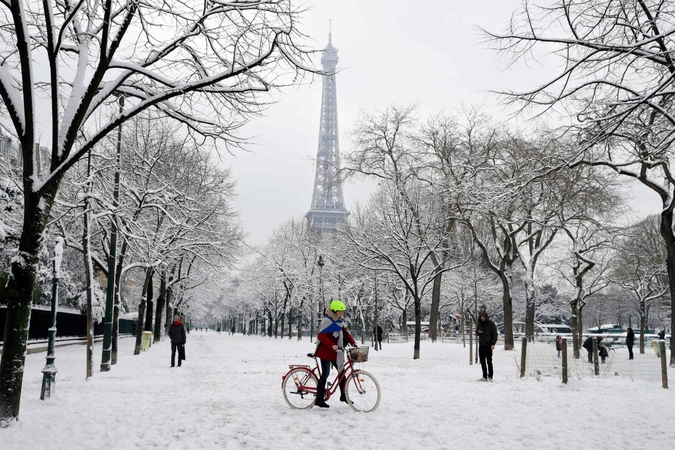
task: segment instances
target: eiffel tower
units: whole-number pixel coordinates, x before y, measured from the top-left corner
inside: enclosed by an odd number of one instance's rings
[[[323,84],[319,140],[312,202],[310,211],[306,215],[310,231],[317,233],[328,232],[334,232],[339,223],[344,222],[349,213],[345,208],[344,203],[342,186],[340,178],[340,156],[339,152],[336,80],[335,70],[338,62],[337,49],[332,46],[332,33],[329,29],[329,39],[328,44],[322,53],[321,63],[325,72],[331,74],[323,76]]]

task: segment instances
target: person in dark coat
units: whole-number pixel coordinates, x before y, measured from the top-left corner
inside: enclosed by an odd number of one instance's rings
[[[383,331],[382,327],[379,324],[375,327],[374,332],[374,341],[375,347],[374,345],[375,350],[378,350],[378,344],[379,346],[379,350],[381,350],[382,346],[381,346]]]
[[[633,360],[634,358],[633,352],[633,348],[635,336],[632,328],[628,326],[627,331],[626,339],[625,341],[628,349],[629,355],[629,360]]]
[[[608,350],[605,344],[604,339],[603,337],[599,337],[598,340],[598,350],[599,356],[601,359],[601,363],[605,364],[605,360],[608,356]]]
[[[556,346],[557,356],[559,358],[561,357],[562,343],[562,339],[560,335],[557,335],[556,338],[555,342]]]
[[[662,329],[658,334],[659,341],[660,340],[665,340],[665,329]]]
[[[320,325],[317,337],[318,342],[315,354],[320,361],[321,369],[321,376],[318,382],[315,405],[322,408],[328,408],[329,406],[325,401],[325,388],[332,364],[339,372],[343,371],[344,359],[343,345],[345,337],[349,344],[356,347],[356,343],[346,327],[342,319],[344,312],[346,309],[344,303],[338,300],[333,300],[326,311],[323,319]],[[345,378],[340,383],[339,387],[341,392],[340,401],[347,402],[345,394]]]
[[[185,360],[185,353],[184,346],[186,342],[186,335],[185,328],[181,320],[179,315],[175,315],[174,320],[171,325],[168,332],[171,342],[171,367],[175,367],[175,359],[177,349],[178,351],[178,367],[180,367],[183,360]]]
[[[498,339],[498,334],[496,326],[489,318],[487,312],[480,312],[478,323],[477,322],[476,334],[478,337],[478,342],[479,358],[483,376],[479,381],[493,381],[493,372],[492,355]]]
[[[592,337],[589,337],[583,342],[582,347],[586,349],[588,353],[588,362],[591,363],[593,362],[593,352]]]
[[[593,362],[593,350],[592,337],[588,337],[581,346],[588,351],[588,362],[591,363]],[[605,361],[605,359],[608,355],[607,349],[604,345],[602,336],[597,337],[599,356],[601,357],[603,364]]]

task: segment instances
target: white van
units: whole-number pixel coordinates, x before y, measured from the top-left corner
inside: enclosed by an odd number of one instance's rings
[[[564,338],[571,338],[572,334],[572,330],[570,326],[563,324],[550,324],[534,323],[534,335],[541,337],[545,340],[554,339],[558,335]],[[514,338],[520,338],[525,336],[525,322],[519,322],[513,321],[513,332]]]
[[[555,336],[559,335],[563,337],[572,336],[572,329],[570,326],[563,324],[535,324],[535,334],[550,335]]]
[[[598,327],[594,327],[586,329],[586,333],[598,334],[619,333],[623,333],[624,331],[619,324],[603,324]]]

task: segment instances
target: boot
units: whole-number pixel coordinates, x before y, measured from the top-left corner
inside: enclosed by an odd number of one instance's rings
[[[349,403],[353,404],[353,401],[348,401],[345,394],[344,388],[345,387],[341,386],[342,389],[341,390],[340,401],[342,402]]]
[[[329,408],[329,406],[325,401],[324,396],[325,398],[325,383],[320,382],[318,386],[317,387],[317,393],[316,395],[315,406],[322,408]]]

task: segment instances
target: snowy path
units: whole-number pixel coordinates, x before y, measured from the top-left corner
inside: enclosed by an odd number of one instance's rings
[[[27,355],[20,421],[0,431],[0,446],[3,450],[82,449],[313,449],[317,448],[344,449],[531,449],[668,448],[675,439],[675,428],[668,423],[675,415],[675,377],[671,376],[669,391],[654,382],[601,379],[571,380],[566,387],[552,377],[541,380],[517,379],[513,352],[495,351],[495,383],[476,383],[481,368],[468,364],[468,350],[457,344],[423,342],[420,360],[412,360],[412,343],[384,345],[383,351],[373,352],[364,367],[380,381],[384,396],[377,412],[359,415],[333,397],[327,410],[292,411],[284,402],[280,387],[281,377],[290,363],[304,363],[311,360],[302,356],[314,348],[307,340],[272,339],[263,337],[194,332],[188,336],[187,359],[182,368],[170,368],[170,344],[162,341],[137,357],[132,356],[133,339],[122,339],[118,364],[108,373],[96,373],[92,379],[84,381],[85,346],[73,346],[56,349],[57,380],[56,395],[44,402],[39,400],[41,375],[45,354]],[[100,345],[95,352],[100,360]]]

